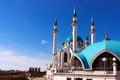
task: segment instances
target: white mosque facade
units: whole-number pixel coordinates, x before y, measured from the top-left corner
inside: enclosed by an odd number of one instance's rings
[[[58,28],[57,20],[55,21],[53,35],[53,49],[52,62],[51,64],[47,66],[47,70],[46,75],[47,79],[56,80],[120,80],[120,41],[118,41],[110,40],[108,37],[108,33],[106,32],[106,39],[100,42],[95,42],[95,27],[94,20],[92,17],[91,24],[91,43],[89,43],[89,41],[88,36],[85,41],[79,36],[78,37],[77,30],[78,24],[77,20],[78,18],[76,12],[76,11],[74,8],[72,27],[72,36],[68,37],[64,43],[63,41],[63,45],[60,51],[57,51],[57,38]]]

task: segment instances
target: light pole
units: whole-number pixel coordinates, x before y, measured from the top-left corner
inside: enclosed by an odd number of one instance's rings
[[[117,73],[117,68],[116,64],[117,66],[116,62],[116,58],[115,57],[111,60],[113,60],[113,75],[116,75]]]
[[[105,71],[105,67],[106,69],[105,62],[108,60],[105,58],[106,57],[102,58],[102,60],[104,64],[104,80],[106,80]]]

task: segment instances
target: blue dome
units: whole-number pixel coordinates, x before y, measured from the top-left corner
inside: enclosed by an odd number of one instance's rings
[[[112,52],[117,56],[120,57],[120,41],[102,41],[104,42],[99,42],[89,46],[86,48],[81,52],[80,53],[76,53],[76,56],[81,59],[84,65],[84,68],[89,69],[90,69],[90,68],[92,61],[101,51],[106,50]]]
[[[67,38],[65,42],[72,42],[73,40],[73,36],[71,36]],[[79,36],[77,36],[77,41],[79,41],[83,42],[82,38]]]

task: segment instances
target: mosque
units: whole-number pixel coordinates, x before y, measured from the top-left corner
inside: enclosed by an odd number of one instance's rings
[[[49,66],[48,64],[46,74],[47,79],[54,80],[120,80],[120,41],[116,41],[112,40],[108,37],[108,33],[106,30],[106,35],[105,40],[104,40],[100,42],[95,42],[95,37],[96,32],[95,27],[94,20],[92,17],[91,22],[91,43],[89,41],[88,36],[85,41],[77,34],[78,20],[77,22],[78,18],[76,13],[76,9],[75,8],[73,12],[72,31],[72,36],[68,37],[63,43],[62,47],[61,47],[60,51],[57,51],[57,40],[58,28],[57,20],[55,21],[53,33],[53,49],[52,58],[52,62]]]

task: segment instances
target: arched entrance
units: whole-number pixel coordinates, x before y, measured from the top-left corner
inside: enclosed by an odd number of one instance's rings
[[[120,69],[120,62],[115,56],[110,53],[108,52],[104,52],[97,57],[96,58],[92,64],[92,69],[95,70],[103,70],[112,71],[113,70],[113,66],[112,63],[113,65],[113,60],[111,60],[115,57],[116,59],[117,67],[117,71],[119,71]],[[105,62],[101,59],[106,58],[107,60]]]
[[[74,70],[83,70],[83,68],[82,64],[79,59],[75,56],[72,56],[71,63],[71,67],[74,67]]]

